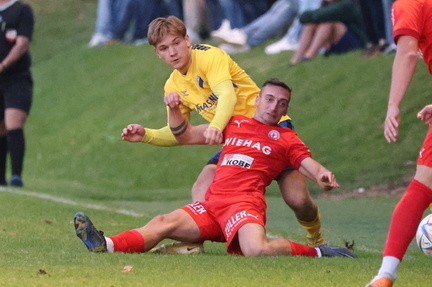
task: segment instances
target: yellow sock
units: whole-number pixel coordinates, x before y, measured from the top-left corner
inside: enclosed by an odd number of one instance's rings
[[[314,247],[321,245],[326,243],[324,238],[321,232],[321,227],[320,212],[318,208],[316,218],[312,221],[305,221],[297,220],[300,224],[306,231],[307,236],[308,240],[308,245]]]

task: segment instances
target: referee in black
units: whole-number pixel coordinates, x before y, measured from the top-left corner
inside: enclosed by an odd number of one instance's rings
[[[0,185],[8,185],[16,187],[23,187],[22,174],[25,150],[25,145],[24,126],[32,104],[33,88],[33,82],[31,72],[31,58],[29,49],[34,29],[34,17],[32,9],[29,5],[17,0],[0,0]],[[11,176],[8,182],[6,179],[6,163],[8,154],[10,155],[11,171]]]

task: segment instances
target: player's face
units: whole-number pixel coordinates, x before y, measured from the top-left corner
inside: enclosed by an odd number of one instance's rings
[[[157,55],[168,65],[174,69],[176,69],[183,74],[186,73],[191,63],[191,46],[188,34],[184,37],[181,36],[168,34],[163,40],[158,43],[154,49]]]
[[[282,116],[287,114],[290,96],[290,92],[281,87],[272,85],[268,85],[262,88],[260,95],[256,98],[256,105],[257,107],[254,118],[259,121],[265,124],[272,125],[277,125],[279,121]]]

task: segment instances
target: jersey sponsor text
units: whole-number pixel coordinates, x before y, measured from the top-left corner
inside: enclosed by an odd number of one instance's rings
[[[269,146],[263,145],[259,142],[255,142],[251,140],[247,140],[241,139],[235,137],[233,138],[227,138],[224,145],[226,146],[230,145],[235,146],[243,146],[252,148],[261,151],[266,155],[270,155],[272,151],[272,148]]]
[[[201,113],[205,111],[206,110],[210,110],[215,108],[217,103],[218,97],[214,94],[212,93],[205,102],[196,104],[195,106],[195,110],[199,113]]]
[[[206,210],[203,205],[199,202],[195,202],[193,203],[188,205],[189,208],[196,214],[202,214],[206,212]]]
[[[226,154],[223,159],[221,166],[234,165],[236,165],[245,168],[250,168],[254,160],[254,158],[245,155],[239,154]]]
[[[241,211],[230,217],[227,222],[225,228],[225,233],[228,238],[231,235],[232,231],[239,223],[243,221],[247,218],[247,214],[245,210],[243,211]]]

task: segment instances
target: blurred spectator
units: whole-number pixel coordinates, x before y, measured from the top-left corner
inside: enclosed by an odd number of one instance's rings
[[[299,0],[299,12],[292,24],[285,35],[278,41],[272,44],[268,45],[265,49],[265,53],[268,55],[277,54],[283,51],[293,50],[294,51],[298,49],[299,43],[300,38],[303,27],[299,20],[299,16],[305,11],[310,10],[314,10],[319,8],[322,0]]]
[[[89,47],[96,47],[108,44],[123,42],[131,42],[137,45],[147,44],[147,28],[149,24],[153,19],[167,14],[174,15],[183,20],[183,9],[182,0],[165,0],[161,1],[155,0],[99,0],[98,3],[95,32],[89,43]]]
[[[163,0],[164,7],[165,11],[163,12],[166,12],[161,14],[166,15],[172,15],[178,17],[178,18],[183,20],[184,16],[183,3],[187,1],[185,0]]]
[[[389,45],[384,51],[384,55],[385,54],[391,53],[396,51],[396,44],[394,43],[393,36],[393,31],[391,15],[392,15],[391,8],[392,10],[392,5],[395,0],[382,0],[384,17],[385,30],[386,36],[386,40]]]
[[[207,0],[207,2],[215,1],[219,3],[224,17],[222,20],[224,19],[228,21],[230,25],[230,28],[241,28],[245,26],[250,23],[263,14],[267,12],[275,1],[273,0]]]
[[[123,42],[139,45],[147,43],[147,28],[149,23],[156,18],[162,16],[172,15],[184,20],[192,43],[200,43],[201,39],[210,37],[210,32],[219,29],[223,22],[230,27],[241,27],[249,23],[267,11],[276,0],[165,0],[161,1],[157,0],[99,0],[97,8],[97,17],[95,31],[88,45],[90,47],[96,47],[104,45],[115,44]]]
[[[206,0],[183,0],[183,16],[185,25],[192,44],[196,44],[201,43],[201,38],[209,37],[210,29],[210,21],[208,16]],[[219,11],[215,11],[215,13],[220,13]],[[219,6],[215,7],[218,8]]]
[[[365,30],[368,40],[366,45],[366,49],[363,54],[364,56],[369,57],[382,53],[388,47],[388,43],[386,39],[386,34],[384,18],[384,14],[383,5],[382,1],[372,0],[360,0],[359,2],[364,23]]]
[[[148,26],[151,21],[161,15],[164,7],[163,2],[156,0],[121,0],[126,2],[126,7],[121,15],[118,24],[114,29],[112,38],[108,44],[119,42],[124,42],[126,43],[131,42],[137,45],[146,44],[147,43],[147,36]]]
[[[183,0],[184,22],[186,26],[192,43],[200,43],[202,39],[206,39],[210,37],[210,33],[223,27],[227,28],[236,27],[242,27],[258,17],[269,9],[274,0]]]
[[[225,42],[218,47],[230,54],[245,52],[256,46],[260,45],[272,38],[282,34],[292,23],[295,17],[297,16],[299,7],[298,4],[298,0],[277,0],[268,11],[249,24],[239,29],[231,29],[227,26],[223,26],[219,29],[211,33],[212,37],[216,40]]]
[[[104,45],[107,41],[113,38],[113,32],[115,28],[118,24],[120,20],[120,16],[124,13],[125,8],[128,1],[122,0],[98,0],[95,31],[88,45],[90,48]]]
[[[304,26],[300,41],[299,47],[289,62],[291,66],[303,61],[308,61],[315,57],[321,49],[325,49],[325,55],[340,54],[357,49],[364,48],[367,42],[367,38],[364,32],[361,14],[356,5],[352,0],[323,0],[321,7],[315,10],[305,11],[300,17],[300,21]]]

